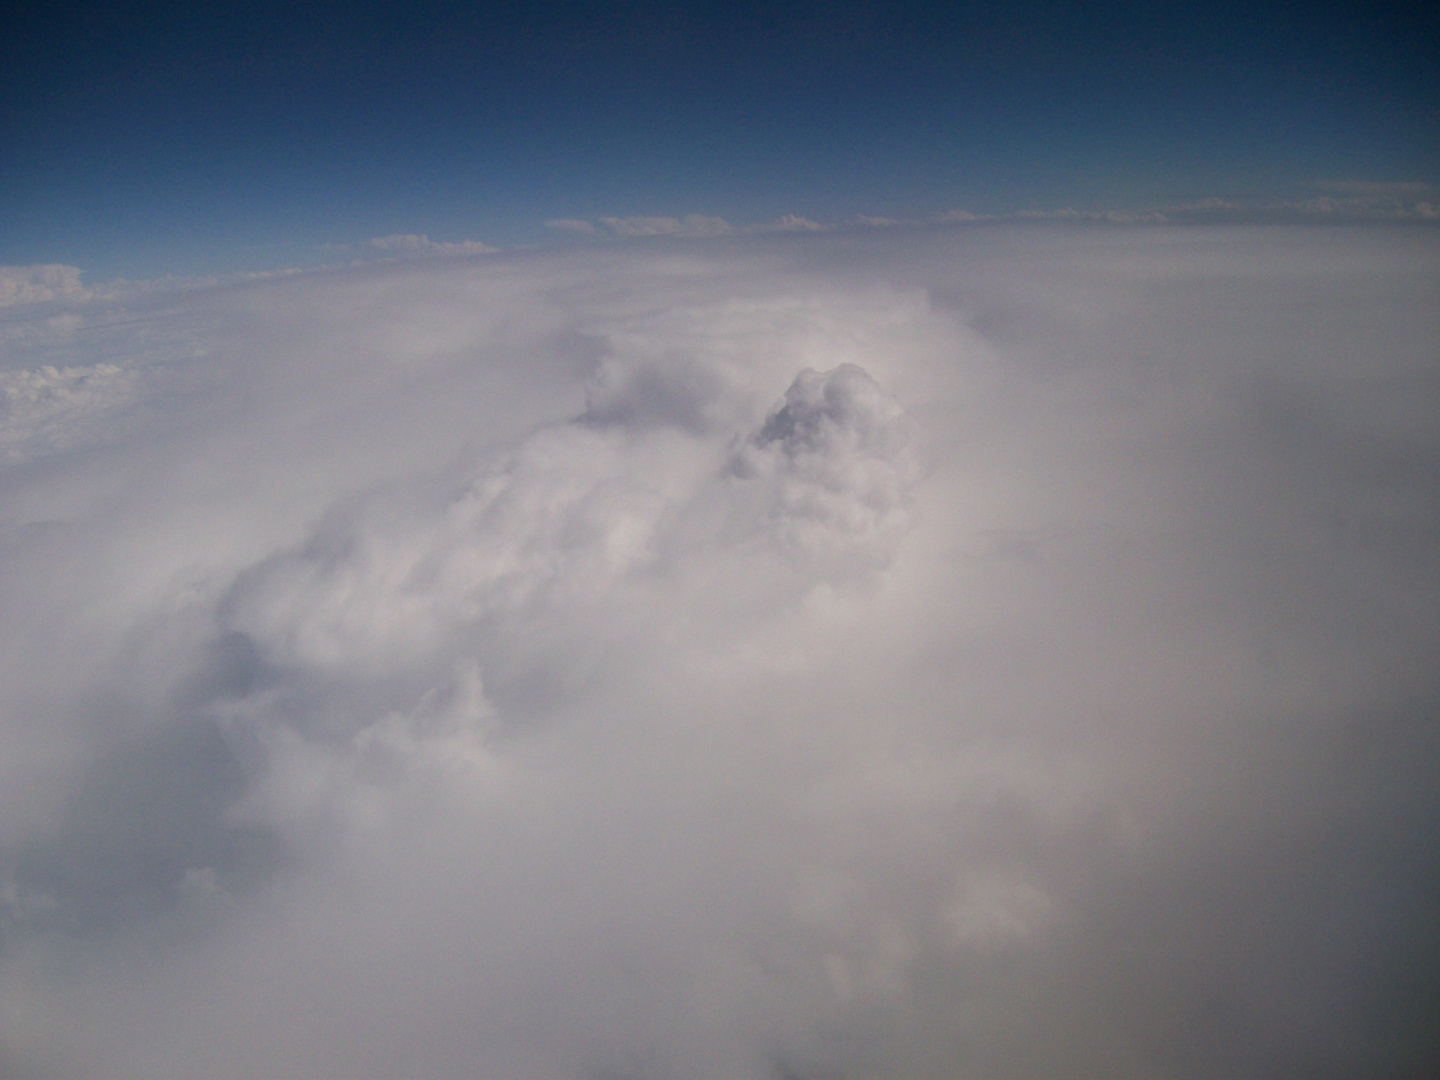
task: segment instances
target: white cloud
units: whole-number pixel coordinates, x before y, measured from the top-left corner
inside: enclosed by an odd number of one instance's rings
[[[937,216],[936,221],[943,223],[968,222],[987,220],[987,216],[973,214],[969,211],[961,209],[950,209]]]
[[[1419,197],[1434,191],[1428,184],[1412,183],[1329,182],[1316,184],[1323,190],[1333,192],[1313,199],[1297,200],[1275,204],[1268,209],[1306,217],[1384,221],[1433,220],[1437,215],[1435,202]]]
[[[618,238],[627,238],[655,236],[708,237],[723,235],[732,231],[731,226],[721,218],[692,214],[681,218],[652,216],[604,217],[598,222]]]
[[[89,295],[80,283],[80,268],[61,264],[42,264],[27,266],[0,266],[0,308],[23,304],[59,300],[85,300]]]
[[[1095,222],[1122,225],[1153,225],[1166,223],[1169,219],[1164,211],[1152,209],[1146,210],[1131,210],[1115,209],[1091,211],[1079,211],[1069,207],[1049,210],[1021,210],[1013,216],[1020,220],[1042,221],[1046,220]],[[1202,205],[1204,211],[1221,211],[1221,206],[1207,199]],[[970,219],[950,219],[955,220],[974,220]]]
[[[1440,213],[1434,200],[1426,198],[1435,188],[1420,182],[1390,183],[1353,181],[1334,181],[1315,184],[1326,193],[1316,198],[1275,202],[1216,197],[1206,197],[1182,203],[1143,207],[1114,207],[1082,210],[1070,207],[1024,209],[1006,213],[979,214],[963,209],[949,209],[924,222],[861,214],[854,217],[853,226],[872,228],[993,222],[1036,222],[1051,221],[1125,226],[1182,223],[1241,223],[1282,222],[1322,217],[1338,220],[1412,222],[1434,220]],[[578,219],[556,219],[544,223],[547,228],[593,236],[600,234],[600,227],[617,239],[662,236],[705,238],[740,233],[795,232],[824,232],[836,227],[789,213],[771,222],[732,226],[722,218],[693,215],[682,218],[655,216],[605,217],[595,223]]]
[[[1117,207],[1081,210],[1072,207],[1024,209],[1009,213],[980,216],[964,210],[950,210],[932,219],[936,223],[998,222],[1011,221],[1050,221],[1122,225],[1163,225],[1171,223],[1251,224],[1319,219],[1403,223],[1431,220],[1437,215],[1435,200],[1423,198],[1435,189],[1425,183],[1317,182],[1315,186],[1327,193],[1314,198],[1284,201],[1207,197],[1182,203],[1145,207]],[[857,217],[857,224],[874,226],[900,224],[890,219],[861,216]]]
[[[431,241],[425,234],[394,234],[383,237],[374,238],[369,241],[370,246],[392,255],[401,256],[463,256],[495,253],[501,249],[477,241],[443,242]]]
[[[1142,223],[1162,223],[1169,220],[1186,221],[1234,222],[1289,221],[1323,218],[1338,221],[1391,222],[1402,223],[1429,220],[1435,216],[1434,203],[1424,197],[1434,192],[1432,185],[1418,182],[1322,181],[1315,184],[1324,194],[1312,199],[1268,201],[1210,197],[1171,206],[1136,210],[1117,209],[1077,215],[1074,211],[1061,211],[1057,213],[1125,224]],[[1045,216],[1040,213],[1025,216]]]
[[[792,232],[819,232],[827,230],[827,226],[804,217],[791,214],[787,214],[766,225],[758,227],[757,231]]]
[[[1175,209],[1182,212],[1186,211],[1204,213],[1220,213],[1242,211],[1246,208],[1244,204],[1231,199],[1216,197],[1208,197],[1177,205]]]
[[[60,369],[47,364],[37,369],[0,372],[0,456],[18,460],[85,441],[94,423],[128,403],[133,393],[134,374],[112,363],[101,363]]]
[[[693,214],[682,218],[657,216],[604,217],[598,223],[617,239],[662,236],[687,237],[713,237],[727,235],[736,231],[750,233],[781,232],[824,232],[830,227],[798,215],[786,214],[772,222],[746,225],[737,230],[722,218]],[[557,219],[544,222],[547,228],[593,235],[598,231],[594,223],[578,219]]]
[[[571,231],[587,235],[592,235],[597,231],[595,225],[588,221],[580,219],[554,219],[543,222],[546,228],[562,231]]]
[[[722,246],[597,245],[501,260],[390,263],[98,300],[61,328],[17,307],[6,355],[4,437],[24,449],[0,468],[0,1012],[0,1073],[145,1077],[523,1076],[938,1077],[1306,1074],[1321,1057],[1339,1072],[1399,1074],[1434,1057],[1426,1002],[1436,959],[1429,889],[1439,763],[1433,659],[1440,642],[1433,295],[1440,255],[1428,229],[1062,229],[1037,225],[737,236]]]

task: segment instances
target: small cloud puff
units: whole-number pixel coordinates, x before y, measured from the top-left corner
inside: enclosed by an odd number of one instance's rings
[[[396,257],[449,256],[461,256],[497,253],[499,248],[478,241],[442,242],[431,241],[425,234],[394,234],[383,237],[374,238],[369,241],[370,246]]]
[[[0,266],[0,307],[57,300],[86,300],[90,294],[80,284],[80,268],[62,264],[40,264],[25,266]]]

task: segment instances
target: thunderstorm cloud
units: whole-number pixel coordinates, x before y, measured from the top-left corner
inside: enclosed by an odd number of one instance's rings
[[[1440,244],[1430,229],[1015,225],[748,233],[695,217],[600,219],[614,241],[546,254],[394,235],[371,242],[386,255],[448,254],[225,285],[85,292],[73,267],[9,268],[0,282],[0,844],[0,1075],[168,1080],[1039,1078],[1421,1077],[1440,1060],[1440,401]]]

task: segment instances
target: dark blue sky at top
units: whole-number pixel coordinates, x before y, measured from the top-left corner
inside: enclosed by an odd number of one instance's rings
[[[1314,180],[1435,181],[1440,170],[1440,20],[1419,5],[1113,4],[1045,3],[1021,6],[875,3],[529,4],[250,3],[232,6],[49,2],[13,5],[0,38],[0,262],[65,261],[95,273],[149,274],[314,261],[316,246],[402,231],[507,244],[544,241],[544,219],[699,212],[750,222],[790,213],[831,221],[867,214],[919,217],[956,207],[987,213],[1031,208],[1140,206],[1209,196],[1304,197]]]

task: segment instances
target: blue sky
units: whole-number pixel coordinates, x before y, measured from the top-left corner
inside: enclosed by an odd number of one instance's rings
[[[702,212],[744,224],[794,214],[832,223],[864,214],[919,219],[959,207],[979,213],[1169,205],[1205,197],[1283,199],[1314,197],[1316,181],[1433,182],[1440,173],[1440,26],[1417,5],[1042,4],[1019,6],[861,3],[834,4],[413,4],[261,3],[238,6],[72,3],[36,5],[9,17],[1,49],[0,263],[67,262],[96,274],[145,276],[316,262],[321,246],[403,231],[508,245],[554,241],[546,219]]]

